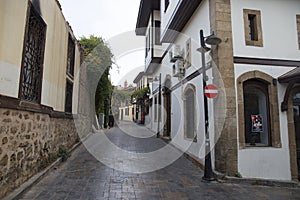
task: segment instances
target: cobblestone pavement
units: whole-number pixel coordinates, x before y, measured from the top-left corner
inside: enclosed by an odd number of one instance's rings
[[[50,200],[55,199],[59,200],[66,199],[80,199],[84,200],[89,199],[141,199],[145,200],[150,199],[229,199],[273,199],[300,199],[300,188],[289,188],[258,186],[243,184],[234,184],[213,182],[211,183],[202,182],[203,171],[196,166],[184,156],[182,156],[169,166],[153,172],[137,174],[120,171],[114,169],[106,166],[93,157],[87,150],[84,145],[82,145],[74,151],[68,161],[62,164],[55,170],[53,170],[40,181],[19,198],[23,200],[40,199]],[[166,144],[161,140],[156,138],[154,134],[142,127],[132,128],[132,136],[125,134],[118,128],[113,128],[105,131],[105,135],[113,142],[121,148],[125,149],[132,152],[150,152],[161,148]],[[129,124],[125,124],[128,131],[132,126]],[[95,140],[92,136],[86,140]],[[137,135],[141,138],[132,137]],[[95,133],[95,135],[104,133]]]

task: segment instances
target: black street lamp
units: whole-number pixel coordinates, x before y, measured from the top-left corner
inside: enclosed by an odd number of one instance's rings
[[[204,93],[205,88],[207,84],[208,78],[206,74],[206,68],[205,53],[211,49],[205,45],[207,44],[212,45],[217,45],[221,43],[221,39],[217,37],[216,37],[213,32],[210,36],[204,37],[202,28],[200,31],[200,40],[201,48],[196,49],[201,53],[202,66],[203,80],[203,89],[204,103],[205,123],[205,162],[204,175],[202,179],[206,181],[211,181],[215,180],[212,169],[211,157],[210,146],[210,141],[208,127],[209,129],[209,127],[208,104],[206,95]]]

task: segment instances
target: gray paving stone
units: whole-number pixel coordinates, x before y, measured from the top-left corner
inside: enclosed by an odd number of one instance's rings
[[[244,184],[220,183],[216,182],[210,183],[206,183],[202,181],[203,172],[183,155],[168,167],[149,173],[135,174],[116,170],[106,166],[93,157],[82,144],[72,154],[68,161],[60,165],[57,170],[53,170],[38,183],[32,187],[18,199],[24,200],[33,199],[39,200],[60,199],[68,199],[72,200],[79,199],[99,199],[103,200],[114,199],[147,199],[151,200],[164,199],[188,199],[192,200],[197,199],[271,199],[300,199],[300,188],[289,188],[256,186]],[[154,136],[147,138],[136,138],[126,134],[118,128],[113,128],[104,132],[111,141],[119,147],[128,151],[143,153],[144,152],[151,152],[163,147],[167,144]],[[138,131],[144,135],[153,134],[143,127],[140,127],[136,130],[133,128],[130,130],[138,132],[133,135],[139,134]],[[126,123],[122,125],[129,127],[130,123]],[[121,160],[117,164],[124,165]],[[122,166],[126,168],[132,166]]]

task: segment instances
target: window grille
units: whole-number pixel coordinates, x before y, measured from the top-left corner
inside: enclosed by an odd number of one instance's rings
[[[21,78],[21,82],[19,96],[23,100],[24,100],[36,103],[40,103],[42,82],[43,65],[45,44],[46,32],[46,25],[43,20],[35,10],[32,4],[30,8],[30,13],[27,24],[27,32],[25,36],[25,41],[23,53],[22,69]]]

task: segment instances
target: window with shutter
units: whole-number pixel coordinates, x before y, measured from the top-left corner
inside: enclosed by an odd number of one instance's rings
[[[197,141],[196,138],[196,118],[195,113],[196,115],[195,98],[195,88],[194,86],[189,84],[186,89],[184,93],[184,109],[185,123],[184,127],[185,137],[187,139],[191,139],[195,142]]]

